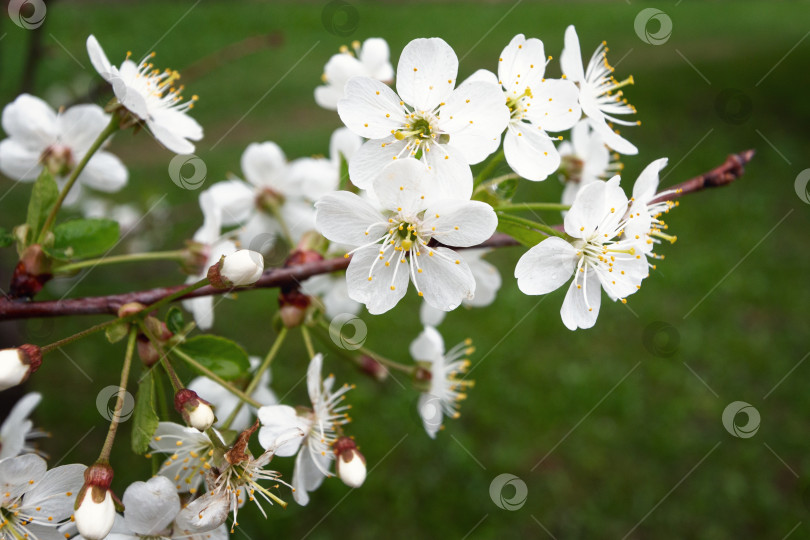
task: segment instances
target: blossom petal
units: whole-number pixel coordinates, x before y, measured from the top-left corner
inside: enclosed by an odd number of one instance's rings
[[[93,155],[79,176],[78,181],[87,186],[102,192],[113,193],[122,189],[128,183],[128,171],[121,160],[116,156],[108,152],[100,151]]]
[[[215,208],[221,213],[221,226],[229,226],[245,222],[253,212],[256,206],[255,200],[256,196],[254,190],[247,183],[237,179],[233,179],[215,183],[206,190],[214,204]]]
[[[430,205],[425,213],[424,228],[435,229],[432,236],[445,245],[457,247],[467,247],[479,244],[490,238],[495,231],[498,223],[498,218],[490,205],[480,201],[443,200]]]
[[[429,173],[424,181],[423,188],[427,200],[453,199],[470,200],[473,188],[473,179],[471,170],[465,157],[453,147],[446,145],[442,145],[441,150],[437,149],[426,153],[421,160],[427,165]]]
[[[18,455],[25,445],[25,439],[32,426],[31,421],[27,419],[31,413],[41,400],[42,394],[35,392],[31,392],[19,399],[3,422],[0,428],[0,440],[2,443],[0,446],[0,460]]]
[[[241,156],[241,167],[246,180],[256,188],[270,188],[276,191],[286,194],[286,172],[287,162],[284,152],[275,142],[250,143]]]
[[[496,85],[481,81],[472,81],[462,85],[449,96],[446,103],[441,109],[441,129],[450,135],[450,145],[463,155],[468,164],[479,163],[496,150],[500,144],[500,137],[509,122],[510,114],[505,102],[502,90]]]
[[[124,518],[127,525],[132,531],[143,536],[158,536],[160,532],[171,524],[181,509],[180,499],[172,481],[162,476],[156,476],[145,482],[133,482],[124,493],[122,501],[125,507]]]
[[[44,459],[34,454],[25,454],[25,455],[14,457],[0,461],[0,502],[14,499],[31,488],[31,481],[35,483],[41,480],[45,474],[47,469],[47,465]]]
[[[432,362],[442,357],[445,350],[444,342],[440,333],[433,326],[426,326],[415,340],[410,345],[409,351],[412,358],[418,361]]]
[[[557,170],[560,164],[561,158],[552,140],[547,134],[531,124],[521,123],[519,128],[511,124],[504,138],[504,151],[507,162],[512,169],[523,178],[534,181],[544,180],[550,174]]]
[[[475,290],[475,280],[466,262],[455,252],[446,248],[421,248],[421,254],[418,258],[418,264],[423,272],[417,274],[416,287],[423,295],[426,302],[435,307],[444,311],[452,311],[465,299],[473,298]]]
[[[590,184],[580,189],[575,200],[567,214],[564,220],[564,228],[566,233],[575,238],[584,238],[590,236],[596,229],[604,217],[607,205],[605,200],[607,189],[606,182],[598,181]]]
[[[294,408],[286,405],[270,405],[259,408],[257,415],[262,426],[259,431],[258,438],[261,445],[265,449],[273,448],[281,436],[290,432],[296,428],[307,434],[311,429],[311,422],[298,416]],[[276,448],[274,454],[281,457],[291,456],[298,452],[304,439],[299,436],[291,439]]]
[[[429,181],[429,173],[418,159],[407,158],[394,161],[386,166],[380,173],[373,183],[373,190],[380,204],[383,208],[416,215],[426,207],[425,188]]]
[[[391,81],[394,77],[393,67],[390,62],[390,53],[388,44],[383,38],[368,38],[363,43],[358,55],[358,59],[373,78],[383,81]]]
[[[441,427],[441,420],[443,415],[439,398],[427,393],[421,393],[417,406],[420,415],[423,421],[423,427],[430,438],[435,439],[437,434]]]
[[[569,25],[565,32],[564,43],[564,47],[560,57],[560,62],[563,73],[573,82],[579,82],[585,80],[584,70],[579,40],[574,25]]]
[[[532,123],[546,131],[555,132],[567,130],[573,127],[581,117],[582,113],[579,101],[579,92],[574,83],[568,80],[547,79],[533,88],[532,106],[528,108],[527,117]]]
[[[593,270],[589,268],[580,279],[572,280],[561,309],[561,317],[564,324],[569,330],[584,329],[593,327],[598,316],[601,302],[601,285]]]
[[[418,111],[430,111],[446,99],[455,86],[458,70],[458,59],[452,48],[442,38],[420,38],[412,41],[406,45],[402,52],[398,62],[396,82],[397,92],[405,102],[411,105]]]
[[[2,126],[7,135],[15,139],[22,145],[29,149],[41,152],[48,146],[57,140],[57,116],[54,110],[44,101],[34,96],[27,94],[21,94],[11,103],[4,107],[2,115]]]
[[[342,158],[348,163],[356,151],[360,148],[363,143],[363,139],[347,128],[343,127],[335,130],[330,137],[330,158],[335,168],[339,170],[340,160]]]
[[[648,276],[648,264],[646,258],[641,255],[627,255],[622,257],[616,256],[616,261],[610,271],[606,270],[596,272],[602,287],[611,299],[615,301],[629,296],[637,291],[641,283]]]
[[[56,128],[61,142],[70,146],[77,155],[77,159],[84,155],[98,136],[105,128],[110,120],[109,115],[105,114],[103,109],[96,105],[87,104],[74,106],[57,115],[56,122]]]
[[[633,191],[634,204],[641,204],[645,205],[654,198],[658,188],[659,182],[659,173],[668,163],[668,158],[660,158],[650,163],[642,172],[634,184]]]
[[[400,258],[393,249],[388,249],[383,256],[379,254],[381,246],[373,245],[355,252],[346,273],[349,296],[351,299],[364,304],[370,314],[381,314],[393,308],[406,293],[409,280],[409,269],[407,263],[400,263]],[[384,265],[390,260],[390,266]]]
[[[316,211],[315,224],[318,231],[331,241],[352,246],[359,246],[374,240],[376,235],[383,234],[387,226],[382,214],[367,202],[354,193],[343,191],[339,191],[322,197],[315,205]],[[381,226],[371,227],[377,222]]]
[[[592,111],[586,113],[589,117],[589,121],[591,126],[599,135],[603,139],[605,144],[615,151],[625,155],[636,155],[638,151],[637,147],[624,138],[609,127],[603,117],[600,118],[601,114],[597,117],[592,116]],[[585,112],[585,108],[583,105],[583,112]]]
[[[430,326],[437,326],[441,324],[445,318],[447,312],[435,308],[426,302],[422,302],[420,306],[420,321],[423,325]]]
[[[388,86],[378,80],[367,77],[354,77],[345,84],[345,97],[338,102],[337,106],[338,114],[345,125],[356,134],[369,139],[380,139],[391,135],[392,131],[403,127],[405,123],[405,111],[400,104],[401,100]]]
[[[8,138],[0,141],[0,172],[12,179],[27,182],[33,181],[38,177],[42,170],[42,166],[40,163],[41,151],[33,150],[28,148],[15,139]]]
[[[23,504],[26,508],[26,513],[42,521],[51,521],[57,523],[66,519],[73,513],[73,505],[75,497],[66,495],[70,493],[75,494],[80,490],[84,482],[85,465],[77,464],[70,464],[57,467],[46,472],[42,477],[23,498]]]
[[[339,170],[331,160],[324,158],[303,157],[291,162],[287,173],[289,181],[288,195],[315,200],[321,196],[337,190],[339,181]]]
[[[489,305],[495,300],[498,291],[502,284],[502,278],[497,268],[481,257],[491,250],[485,249],[471,249],[464,252],[465,259],[474,277],[476,284],[475,294],[474,298],[462,302],[466,305],[473,307],[481,307]]]
[[[392,135],[386,138],[366,141],[355,153],[349,161],[349,174],[351,182],[360,189],[370,189],[374,181],[382,169],[393,162],[405,149],[407,144],[406,140],[397,141]]]
[[[227,494],[215,494],[209,492],[187,504],[178,514],[175,521],[176,527],[181,531],[175,531],[175,537],[184,537],[176,533],[181,532],[187,535],[206,532],[217,528],[225,522],[230,510],[230,502]]]
[[[95,69],[105,80],[109,81],[112,75],[113,69],[107,56],[94,35],[90,35],[87,39],[86,46],[91,63]]]
[[[324,471],[328,469],[331,460],[329,455],[324,455],[312,452],[309,448],[304,447],[298,455],[296,459],[292,482],[292,486],[295,490],[293,494],[294,498],[298,504],[304,506],[308,504],[309,500],[308,492],[313,491],[319,487],[325,478]]]
[[[519,288],[524,294],[533,295],[546,294],[557,289],[570,279],[576,267],[576,260],[577,250],[568,242],[558,237],[549,237],[525,253],[519,260],[515,269],[515,275]]]
[[[542,41],[535,38],[526,39],[523,34],[517,34],[503,50],[499,59],[498,70],[498,78],[500,83],[506,90],[508,96],[515,97],[522,95],[527,86],[533,91],[543,78],[547,61]]]

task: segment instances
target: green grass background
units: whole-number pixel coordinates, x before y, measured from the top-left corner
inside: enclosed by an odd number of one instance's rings
[[[755,147],[757,156],[734,186],[688,197],[667,220],[680,241],[659,250],[668,256],[626,306],[605,302],[595,329],[570,333],[558,316],[564,291],[537,298],[522,296],[510,275],[522,250],[509,247],[492,256],[506,281],[496,302],[487,309],[450,314],[441,328],[449,345],[472,335],[479,350],[473,358],[475,386],[461,413],[434,441],[425,436],[415,411],[416,393],[366,379],[332,354],[325,369],[359,385],[350,395],[354,420],[350,427],[373,469],[362,489],[351,492],[337,480],[326,481],[307,507],[272,508],[265,522],[254,508],[241,512],[237,538],[416,537],[445,538],[538,537],[591,538],[655,538],[807,538],[810,534],[808,427],[808,293],[810,207],[794,193],[794,180],[808,163],[806,73],[810,57],[810,5],[806,2],[599,2],[352,2],[358,26],[347,38],[329,33],[321,20],[325,2],[58,2],[49,6],[35,91],[40,97],[56,85],[94,81],[83,43],[94,32],[114,63],[130,49],[137,58],[158,43],[156,66],[183,69],[248,36],[276,33],[279,44],[223,65],[209,64],[186,86],[201,98],[193,113],[207,131],[196,152],[207,164],[209,183],[239,171],[239,156],[249,142],[274,140],[292,157],[327,153],[329,132],[341,124],[336,114],[316,107],[312,95],[326,61],[343,43],[376,35],[388,39],[394,61],[405,44],[415,37],[441,36],[462,56],[460,78],[482,67],[495,69],[499,52],[517,32],[541,38],[554,59],[548,70],[556,75],[565,26],[575,23],[586,55],[605,38],[620,79],[632,73],[637,84],[625,90],[644,124],[625,131],[641,152],[624,160],[626,187],[650,160],[668,155],[667,186],[719,165],[728,153]],[[41,444],[53,461],[90,463],[99,450],[106,428],[93,399],[103,387],[116,384],[124,348],[96,336],[51,355],[26,387],[46,394],[35,421],[54,435]],[[121,133],[111,146],[131,170],[131,184],[114,198],[144,208],[167,192],[166,220],[151,230],[159,248],[175,248],[200,225],[196,194],[174,187],[166,170],[172,156],[144,134]],[[218,305],[215,331],[240,341],[253,354],[264,354],[272,341],[276,294],[266,289]],[[178,283],[183,277],[172,264],[144,264],[94,271],[70,295],[94,295]],[[368,346],[407,362],[407,346],[420,330],[415,295],[409,295],[391,315],[363,318],[368,325]],[[306,360],[299,336],[294,332],[273,367],[274,389],[290,404],[303,403]],[[28,33],[0,17],[0,103],[16,96]],[[1,325],[3,343],[48,343],[103,319],[75,317],[63,320],[10,322]],[[659,47],[643,43],[632,29],[637,12],[650,5],[664,10],[673,21],[672,38]],[[750,403],[761,412],[761,427],[752,439],[732,438],[721,425],[722,410],[736,399]],[[517,511],[500,510],[489,497],[490,482],[502,472],[517,475],[529,487],[525,505]],[[127,425],[115,448],[116,490],[149,475],[149,463],[130,454]],[[650,352],[668,343],[645,347],[643,334],[656,320],[672,325],[679,341],[671,357]],[[750,100],[751,114],[732,124],[717,111],[722,90],[735,88]],[[30,186],[19,185],[2,201],[1,226],[21,223]],[[552,177],[546,183],[521,186],[519,197],[556,200],[562,188]],[[5,284],[15,261],[12,249],[5,249],[0,270]],[[291,460],[274,461],[289,480]],[[6,407],[16,394],[10,391],[0,396]],[[53,287],[41,297],[59,296]],[[16,184],[3,179],[3,191]]]

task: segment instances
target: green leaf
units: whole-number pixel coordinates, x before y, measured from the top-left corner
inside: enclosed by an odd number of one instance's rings
[[[498,214],[499,222],[497,230],[507,234],[522,244],[527,247],[533,247],[549,237],[548,236],[535,230],[531,229],[526,226],[508,220],[510,216],[505,216]]]
[[[0,227],[0,247],[6,247],[14,243],[15,237],[13,233],[8,231],[5,229]]]
[[[110,343],[115,343],[126,337],[129,330],[129,323],[124,322],[120,322],[110,326],[105,329],[105,335]]]
[[[184,328],[184,318],[180,309],[173,306],[168,311],[166,315],[165,322],[168,329],[174,334],[179,334],[183,332]]]
[[[147,452],[149,448],[149,444],[159,423],[159,417],[155,411],[154,370],[149,370],[145,374],[140,382],[136,397],[136,401],[133,416],[131,443],[133,451],[137,454],[143,454]]]
[[[211,335],[201,335],[188,340],[179,347],[182,351],[219,376],[226,380],[233,380],[250,373],[250,364],[248,356],[244,349],[236,343],[225,338]]]
[[[29,227],[29,238],[31,242],[35,241],[50,211],[53,207],[59,195],[59,191],[56,183],[54,179],[47,169],[43,168],[42,172],[35,182],[33,186],[31,197],[29,202],[26,223]]]
[[[119,237],[119,225],[116,221],[107,219],[77,219],[61,224],[54,229],[54,242],[52,247],[46,248],[46,253],[52,257],[62,260],[81,259],[99,255],[105,253],[115,245]]]

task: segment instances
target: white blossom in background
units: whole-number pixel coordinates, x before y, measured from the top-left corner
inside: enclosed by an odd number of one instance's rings
[[[111,219],[119,223],[122,238],[135,230],[144,216],[142,211],[137,208],[134,204],[117,204],[111,200],[98,197],[84,196],[79,203],[79,208],[83,217],[90,219],[93,218],[102,218]],[[148,248],[143,251],[149,251]]]
[[[461,415],[458,411],[459,402],[467,397],[465,390],[473,386],[473,381],[464,379],[464,374],[470,366],[469,361],[464,357],[472,353],[471,340],[466,340],[446,352],[442,337],[434,327],[426,326],[423,331],[410,345],[410,354],[429,375],[428,381],[424,381],[427,386],[420,396],[417,407],[427,434],[433,439],[442,427],[444,417],[457,418]]]
[[[193,95],[190,101],[183,101],[182,91],[183,87],[174,85],[181,75],[176,71],[168,69],[162,71],[155,68],[151,61],[156,53],[150,53],[137,64],[130,59],[130,52],[119,67],[113,66],[95,37],[91,34],[87,40],[87,51],[93,67],[110,84],[117,99],[128,111],[145,123],[157,141],[171,151],[178,154],[192,154],[196,148],[190,141],[202,140],[203,132],[201,125],[187,114],[198,97]]]
[[[0,427],[0,460],[28,453],[38,453],[36,449],[28,444],[33,439],[48,435],[44,432],[33,427],[33,422],[28,418],[34,409],[39,403],[42,397],[39,393],[33,392],[25,395],[16,403]]]
[[[582,107],[582,112],[586,115],[591,126],[604,140],[609,147],[622,154],[633,155],[638,154],[638,149],[612,128],[610,124],[616,124],[629,126],[638,125],[639,121],[622,119],[620,116],[636,113],[636,109],[623,98],[622,87],[634,83],[632,75],[619,83],[612,75],[614,68],[608,64],[606,55],[607,49],[605,42],[601,43],[591,57],[586,70],[583,66],[579,40],[575,29],[572,25],[566,28],[564,46],[561,56],[561,66],[564,74],[572,81],[579,85],[579,100]]]
[[[57,532],[57,527],[69,519],[74,512],[73,507],[77,493],[83,487],[85,466],[79,464],[63,465],[47,471],[46,461],[33,453],[0,460],[0,513],[3,525],[0,531],[3,539],[15,540],[25,538],[49,540],[63,537]]]
[[[259,408],[258,415],[262,427],[259,432],[259,442],[265,449],[274,448],[278,441],[284,434],[296,429],[304,433],[304,438],[294,438],[275,448],[275,454],[283,457],[297,455],[292,479],[293,495],[296,502],[303,506],[309,503],[308,493],[317,489],[325,478],[332,475],[329,469],[335,457],[331,447],[339,436],[338,427],[350,421],[347,412],[349,406],[343,405],[344,394],[354,386],[344,385],[333,391],[335,379],[332,375],[323,380],[321,375],[323,358],[322,354],[316,354],[310,362],[307,373],[307,388],[312,408],[305,410],[298,409],[285,405],[276,405]]]
[[[467,247],[476,245],[488,239],[495,230],[498,220],[491,206],[483,202],[430,198],[428,188],[433,179],[415,159],[399,161],[387,167],[374,183],[373,189],[383,210],[379,210],[355,194],[342,191],[321,198],[316,205],[316,222],[319,232],[331,241],[355,247],[348,255],[352,256],[346,275],[350,299],[364,303],[371,314],[382,314],[394,307],[405,294],[410,280],[419,294],[433,307],[446,311],[454,310],[464,299],[474,297],[475,281],[469,268],[461,255],[446,247],[428,247],[433,238],[446,246]]]
[[[355,133],[368,139],[349,162],[349,171],[352,182],[361,189],[369,189],[384,167],[399,159],[416,158],[432,176],[427,186],[429,196],[469,200],[473,186],[470,165],[481,162],[499,147],[501,134],[509,121],[509,113],[501,89],[494,83],[483,81],[471,81],[453,90],[457,82],[458,60],[452,48],[440,38],[414,39],[404,49],[398,63],[396,83],[397,93],[381,82],[368,77],[355,77],[349,80],[345,89],[346,97],[338,102],[338,112],[345,125]]]
[[[504,153],[509,166],[523,178],[534,181],[544,180],[547,176],[557,170],[560,164],[560,156],[553,142],[561,137],[552,137],[546,132],[558,132],[570,129],[580,119],[579,90],[571,81],[544,78],[547,61],[542,41],[534,38],[526,39],[523,34],[517,34],[499,56],[498,77],[486,70],[480,70],[468,79],[489,81],[502,88],[511,115],[504,140]]]
[[[170,422],[160,422],[150,442],[150,447],[153,452],[167,454],[167,458],[162,465],[158,474],[170,479],[174,484],[178,492],[195,494],[206,473],[211,467],[214,446],[208,435],[193,428]]]
[[[206,255],[206,259],[199,268],[199,273],[189,276],[185,284],[195,283],[207,276],[208,269],[219,262],[222,256],[229,255],[237,251],[237,246],[233,241],[221,236],[221,212],[217,206],[214,194],[209,191],[203,191],[199,198],[204,217],[203,225],[194,235],[193,240]],[[214,318],[214,298],[210,296],[202,296],[182,301],[182,306],[192,314],[198,327],[203,330],[209,329],[213,326]]]
[[[99,135],[109,123],[110,117],[97,105],[79,105],[57,112],[41,99],[27,94],[22,94],[4,108],[2,115],[2,127],[8,137],[0,142],[0,172],[12,179],[25,182],[35,181],[45,167],[51,172],[60,185],[64,183]],[[118,157],[100,148],[90,159],[78,178],[80,185],[108,193],[117,192],[128,183],[128,171]],[[80,196],[71,192],[70,203],[75,202]]]
[[[219,427],[230,416],[234,409],[240,402],[239,398],[219,384],[203,375],[194,379],[186,387],[194,391],[213,405],[217,415],[217,422],[214,427]],[[259,382],[251,397],[258,402],[264,405],[273,405],[277,403],[278,399],[270,387],[271,373],[269,369],[263,372]],[[249,427],[256,412],[255,408],[247,404],[243,404],[230,426],[234,431],[241,431]],[[261,359],[257,357],[250,357],[251,370],[255,370],[261,364]]]
[[[490,249],[465,249],[463,254],[475,281],[475,296],[471,299],[462,299],[462,306],[469,308],[475,308],[488,306],[494,301],[502,283],[500,274],[495,266],[483,259],[484,254],[489,253]],[[420,308],[420,321],[425,326],[438,326],[444,320],[446,312],[431,306],[428,302],[423,302]]]
[[[394,77],[394,71],[389,59],[390,55],[389,46],[383,38],[368,38],[361,45],[359,41],[353,42],[351,50],[345,46],[341,47],[340,53],[332,56],[325,66],[322,78],[324,85],[317,87],[314,93],[316,103],[325,109],[336,110],[338,101],[344,97],[344,88],[347,81],[355,76],[363,76],[375,79],[390,85]]]
[[[343,313],[358,314],[362,308],[363,304],[351,299],[349,295],[349,290],[345,274],[342,272],[337,273],[314,275],[301,284],[301,292],[307,295],[319,297],[323,304],[326,316],[330,318],[333,318]]]
[[[588,120],[582,120],[571,129],[571,140],[562,142],[559,147],[562,163],[560,170],[560,178],[565,184],[561,200],[562,204],[571,205],[580,189],[596,180],[607,180],[621,170],[622,166],[617,162],[611,162],[610,153],[601,136],[592,129]]]
[[[619,175],[606,182],[596,181],[581,189],[564,220],[564,232],[574,239],[570,242],[556,236],[548,238],[525,253],[517,263],[515,273],[520,291],[530,295],[546,294],[562,286],[574,275],[562,306],[561,315],[564,325],[571,330],[593,327],[600,309],[602,288],[614,302],[634,293],[648,275],[648,264],[643,252],[647,237],[642,229],[649,226],[649,219],[628,214],[629,201],[619,185]]]

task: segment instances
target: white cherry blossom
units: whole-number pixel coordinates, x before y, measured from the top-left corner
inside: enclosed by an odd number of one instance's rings
[[[484,81],[469,81],[454,90],[457,80],[458,60],[452,48],[440,38],[412,40],[403,51],[397,67],[396,93],[379,81],[366,77],[353,77],[345,86],[346,97],[338,102],[338,113],[346,126],[360,136],[369,139],[350,160],[349,171],[352,182],[362,189],[370,188],[383,167],[397,160],[410,157],[418,159],[432,178],[426,186],[429,195],[443,198],[469,199],[472,193],[472,175],[469,165],[481,162],[499,147],[501,134],[509,121],[509,111],[504,102],[503,94],[496,84]]]
[[[30,440],[47,435],[46,433],[33,427],[33,423],[28,417],[41,400],[42,395],[33,391],[25,395],[16,403],[0,427],[0,460],[27,453],[36,453],[36,449],[28,444]]]
[[[340,53],[332,56],[325,66],[322,78],[324,85],[317,87],[314,93],[316,103],[325,109],[336,110],[338,101],[344,97],[344,88],[347,81],[355,76],[363,76],[372,78],[388,84],[394,79],[394,71],[389,59],[390,54],[387,42],[381,38],[368,38],[361,45],[359,41],[353,42],[351,50],[345,46],[341,47]]]
[[[619,83],[612,75],[614,68],[608,64],[606,54],[608,50],[605,41],[601,43],[591,57],[586,70],[583,65],[579,41],[575,28],[572,24],[566,29],[564,48],[561,55],[561,64],[563,72],[569,79],[579,85],[579,99],[582,109],[592,127],[604,140],[609,147],[622,154],[633,155],[638,154],[638,149],[614,130],[609,124],[616,124],[629,126],[638,125],[639,121],[626,120],[618,116],[636,113],[636,109],[623,98],[622,87],[634,83],[632,75]]]
[[[428,244],[434,239],[445,246],[467,247],[479,244],[491,236],[497,225],[497,218],[492,208],[484,202],[429,198],[427,186],[433,179],[416,160],[403,160],[387,167],[374,183],[374,190],[383,210],[379,210],[353,193],[339,192],[323,197],[317,204],[316,226],[328,240],[355,247],[349,254],[352,258],[346,274],[350,298],[364,304],[371,314],[383,313],[394,307],[405,294],[410,279],[419,294],[432,306],[445,311],[453,310],[466,298],[472,298],[475,291],[475,281],[469,268],[461,255],[446,247],[434,247]]]
[[[571,130],[571,140],[562,142],[559,147],[559,152],[562,159],[562,164],[560,168],[560,178],[565,184],[561,200],[562,204],[571,205],[580,189],[597,180],[607,180],[622,169],[622,165],[617,162],[611,162],[610,152],[601,136],[591,128],[589,121],[585,119],[577,123]],[[613,155],[618,158],[618,153]]]
[[[168,478],[173,482],[178,492],[195,494],[206,472],[211,469],[214,452],[214,446],[208,435],[193,428],[170,422],[160,422],[150,442],[150,447],[153,452],[167,454],[167,458],[162,465],[158,474]]]

